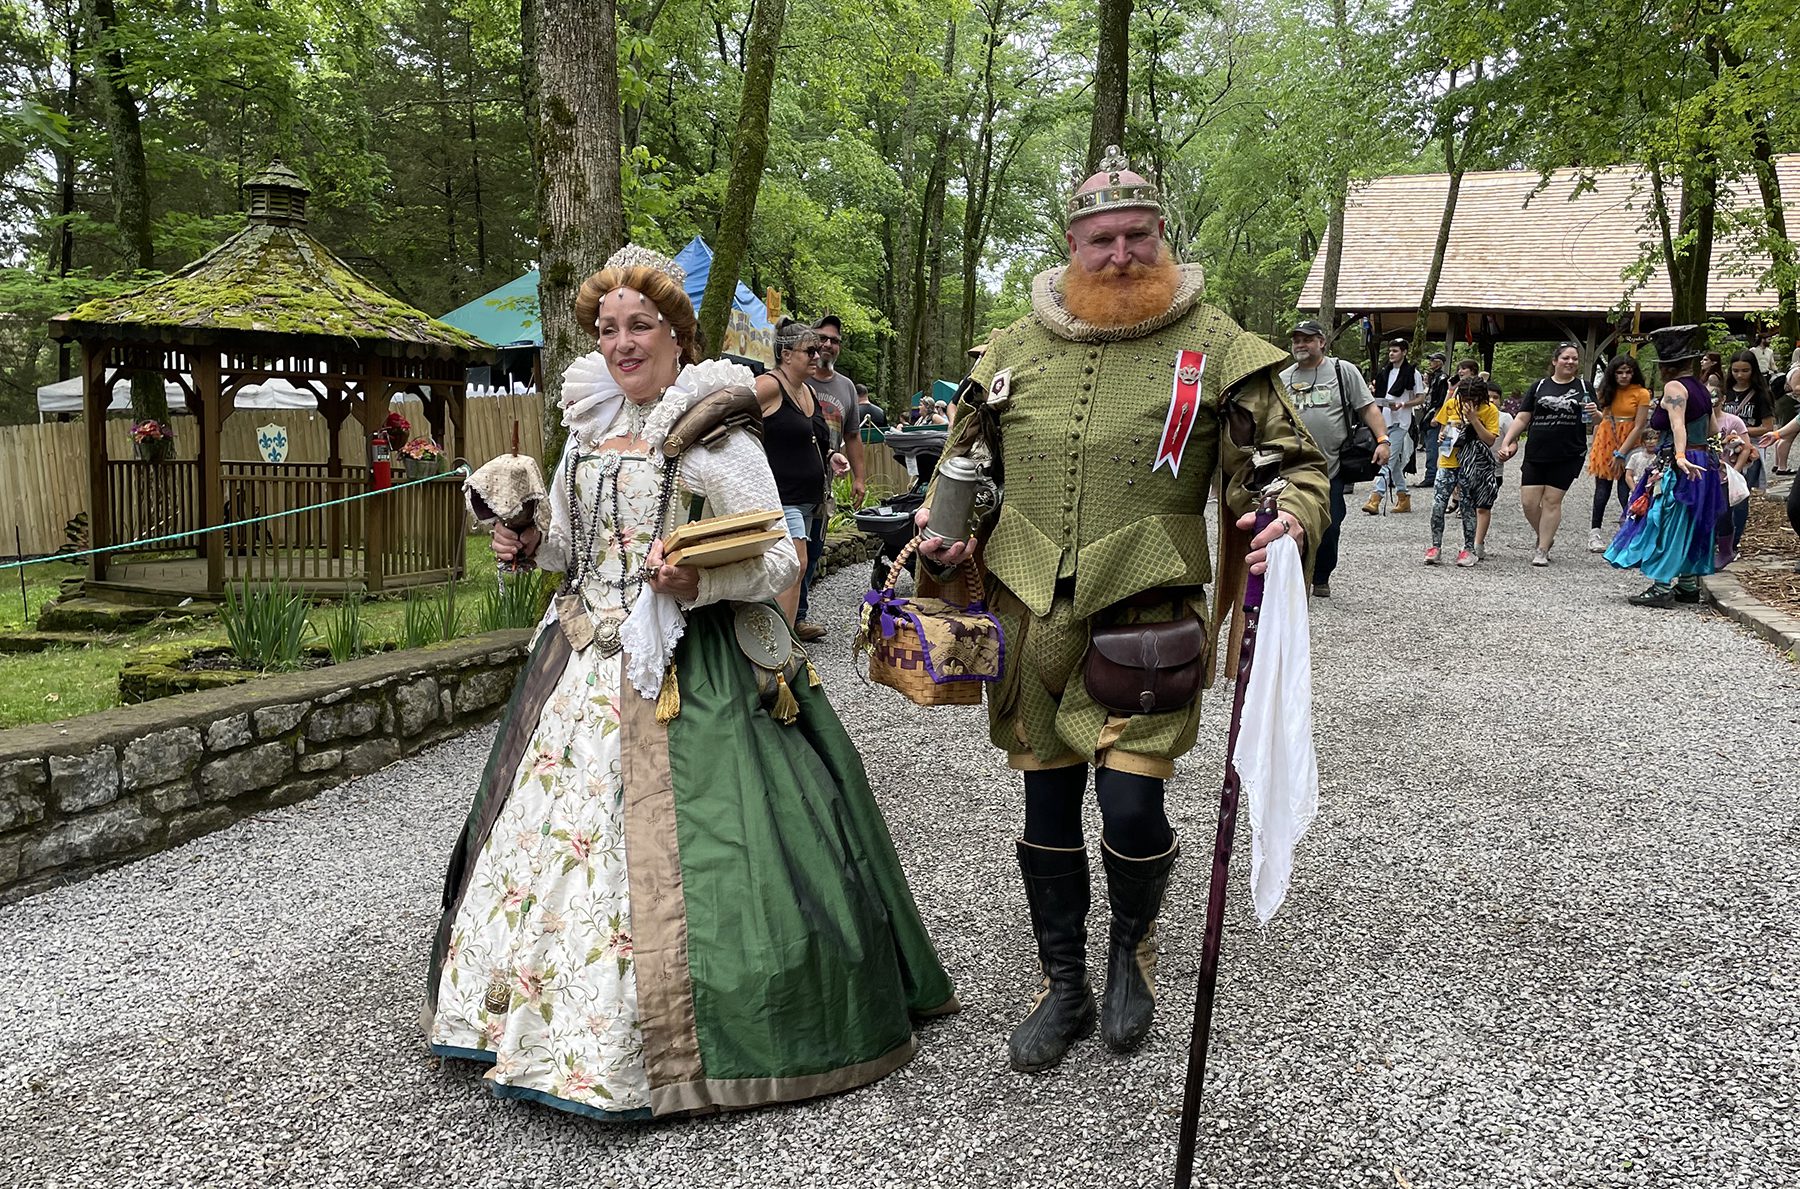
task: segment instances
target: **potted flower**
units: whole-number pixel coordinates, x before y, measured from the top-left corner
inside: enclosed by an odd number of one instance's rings
[[[396,452],[401,452],[407,440],[411,427],[409,421],[398,412],[390,412],[383,424],[383,431],[388,438],[390,449]]]
[[[153,463],[159,463],[170,457],[174,448],[172,429],[168,424],[152,419],[147,419],[132,425],[131,432],[136,454],[140,459]]]
[[[407,461],[407,469],[421,477],[442,473],[444,460],[444,455],[441,446],[428,437],[423,436],[410,439],[399,451]]]

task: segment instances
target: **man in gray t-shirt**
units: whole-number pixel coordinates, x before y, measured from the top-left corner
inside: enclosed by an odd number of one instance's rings
[[[853,505],[860,506],[865,492],[866,479],[864,450],[860,435],[856,384],[835,367],[842,346],[842,322],[834,315],[826,315],[815,324],[820,350],[808,383],[818,400],[831,430],[833,449],[827,462],[833,479],[847,473],[851,476]],[[810,620],[810,590],[824,546],[825,526],[831,510],[828,504],[820,508],[810,528],[808,562],[802,581],[795,630],[801,641],[811,642],[826,636],[826,629]]]
[[[1300,414],[1303,423],[1325,456],[1330,480],[1330,525],[1320,539],[1315,558],[1313,594],[1318,597],[1330,597],[1330,578],[1336,566],[1341,527],[1346,515],[1345,488],[1339,476],[1339,455],[1352,429],[1352,415],[1371,427],[1378,445],[1374,455],[1377,465],[1386,465],[1389,455],[1388,431],[1370,389],[1355,366],[1326,354],[1324,326],[1309,318],[1293,327],[1290,336],[1296,363],[1280,372],[1280,381]]]

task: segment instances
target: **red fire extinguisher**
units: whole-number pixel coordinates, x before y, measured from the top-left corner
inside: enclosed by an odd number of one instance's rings
[[[390,488],[392,479],[392,469],[390,447],[385,433],[377,432],[371,438],[372,456],[372,488],[378,490]]]

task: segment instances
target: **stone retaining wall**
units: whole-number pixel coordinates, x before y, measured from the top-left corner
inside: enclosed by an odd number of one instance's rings
[[[314,671],[273,676],[240,686],[181,695],[68,720],[0,731],[0,902],[173,846],[265,809],[303,799],[499,716],[525,657],[529,631],[512,629],[416,650],[372,656]]]

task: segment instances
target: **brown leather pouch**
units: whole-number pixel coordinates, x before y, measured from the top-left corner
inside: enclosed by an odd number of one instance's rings
[[[1083,682],[1091,698],[1111,712],[1121,716],[1176,711],[1192,704],[1200,689],[1205,631],[1197,616],[1170,621],[1126,624],[1093,629],[1083,667]]]
[[[753,389],[745,386],[732,386],[717,391],[699,399],[677,418],[665,437],[662,447],[665,457],[676,458],[694,444],[713,445],[734,428],[746,428],[760,439],[763,427],[760,407]]]

